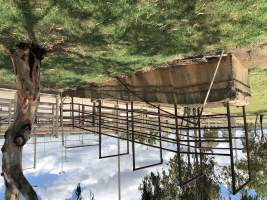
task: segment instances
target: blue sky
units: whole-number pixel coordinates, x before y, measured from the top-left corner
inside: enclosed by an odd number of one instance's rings
[[[38,142],[42,142],[55,141],[52,143],[41,143],[37,145],[37,164],[36,169],[32,169],[33,163],[33,144],[27,144],[23,152],[23,164],[24,172],[31,184],[34,185],[38,195],[42,197],[42,200],[65,200],[71,198],[78,183],[81,183],[85,195],[89,195],[90,191],[94,193],[97,200],[117,199],[117,193],[118,189],[117,184],[118,177],[117,158],[98,159],[98,146],[87,147],[70,149],[65,151],[61,145],[61,140],[56,138],[38,138]],[[122,200],[136,200],[140,198],[140,194],[138,187],[141,182],[143,177],[153,171],[157,171],[167,167],[166,163],[175,154],[168,152],[164,152],[163,155],[165,163],[159,166],[138,171],[132,172],[132,155],[121,156],[121,174],[122,196]],[[148,148],[140,145],[136,145],[137,153],[137,164],[140,165],[156,163],[159,161],[158,150]],[[113,154],[117,148],[117,141],[112,138],[103,137],[103,152]],[[225,199],[240,200],[240,194],[232,195],[224,184],[220,184],[220,193]],[[0,199],[3,199],[4,192],[3,179],[0,179]],[[97,137],[92,135],[84,138],[91,142]],[[225,159],[221,158],[216,161],[225,164]],[[248,194],[256,195],[255,190],[250,190]],[[124,152],[126,144],[122,144],[121,151]],[[70,136],[75,140],[79,136]]]

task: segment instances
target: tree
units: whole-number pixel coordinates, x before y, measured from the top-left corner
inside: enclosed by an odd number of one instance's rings
[[[89,193],[90,194],[85,194],[87,193],[83,190],[82,189],[81,185],[79,182],[78,184],[72,195],[73,196],[69,199],[65,199],[68,200],[84,200],[82,199],[88,200],[86,199],[91,200],[95,200],[94,195],[90,190]]]
[[[174,59],[178,55],[204,53],[208,51],[239,46],[244,47],[256,46],[263,37],[267,35],[265,27],[267,3],[263,0],[247,1],[209,0],[205,1],[201,0],[168,0],[164,1],[158,0],[120,0],[108,1],[88,0],[84,1],[80,0],[0,0],[1,23],[0,28],[0,43],[11,46],[20,41],[35,41],[48,48],[57,44],[59,49],[64,49],[64,53],[44,60],[42,68],[42,84],[47,87],[79,86],[89,81],[101,81],[109,77],[104,72],[108,69],[114,74],[126,73],[138,69]],[[4,72],[10,74],[10,72],[6,66],[8,58],[0,50],[0,69],[5,69]],[[6,83],[12,83],[11,77]]]
[[[267,139],[266,135],[262,135],[261,133],[254,132],[254,125],[250,124],[248,127],[248,138],[250,162],[250,167],[251,179],[248,185],[240,191],[241,195],[241,199],[255,199],[255,200],[259,199],[263,199],[266,197],[267,185],[267,181],[266,159],[267,143]],[[235,165],[235,169],[237,184],[241,185],[243,183],[248,180],[248,174],[247,157],[240,159],[236,161]],[[223,170],[222,177],[226,183],[229,183],[229,177],[231,173],[230,167],[224,167]],[[245,137],[242,141],[243,147],[242,153],[245,155],[247,154],[246,143]],[[256,193],[256,196],[251,196],[248,191],[254,189]]]
[[[242,192],[241,190],[241,196],[240,200],[260,200],[258,196],[257,195],[255,196],[249,194],[247,190],[243,190]]]
[[[4,178],[6,189],[5,198],[9,200],[14,200],[19,199],[19,193],[22,193],[25,199],[37,199],[37,195],[30,184],[24,176],[22,169],[22,150],[27,141],[29,140],[32,126],[32,121],[34,117],[39,100],[40,84],[40,67],[41,61],[46,52],[45,50],[36,44],[21,43],[17,45],[16,49],[10,51],[14,69],[16,76],[16,84],[17,88],[16,99],[16,106],[14,116],[14,122],[10,124],[5,134],[5,141],[1,150],[3,155],[2,160],[2,174]]]
[[[253,188],[256,192],[259,197],[259,198],[263,198],[266,196],[267,186],[267,174],[266,163],[267,141],[267,136],[263,134],[255,134],[251,131],[249,135],[249,148],[251,171],[251,181],[249,184],[249,188]],[[245,171],[247,168],[246,159],[241,159],[237,164],[237,169]],[[243,145],[246,145],[245,140],[242,140]],[[243,153],[247,153],[245,148]]]
[[[5,134],[5,144],[3,150],[3,174],[7,188],[6,193],[6,199],[17,199],[20,191],[26,199],[37,198],[34,191],[23,175],[21,168],[21,155],[22,149],[30,136],[32,118],[39,100],[40,80],[40,75],[44,75],[42,79],[45,86],[51,87],[73,86],[87,83],[89,78],[98,81],[109,76],[104,72],[109,69],[114,73],[125,73],[138,68],[168,60],[180,54],[191,53],[199,53],[220,48],[246,45],[251,45],[258,42],[266,33],[265,21],[267,4],[265,0],[249,1],[235,1],[219,0],[213,1],[189,0],[148,1],[138,0],[119,0],[113,1],[85,0],[14,0],[10,1],[0,0],[0,23],[1,67],[6,69],[5,75],[11,72],[6,68],[8,55],[12,58],[18,92],[17,93],[17,106],[14,123],[10,125]],[[48,57],[43,63],[44,65],[40,68],[41,59]],[[9,50],[16,47],[14,51]]]
[[[218,192],[219,188],[216,181],[217,178],[214,174],[214,163],[213,159],[208,158],[204,158],[204,166],[205,176],[194,181],[182,187],[179,186],[179,185],[178,160],[176,155],[170,162],[170,166],[167,173],[164,169],[162,172],[162,176],[159,172],[155,173],[151,172],[152,173],[144,178],[141,185],[138,187],[141,192],[141,200],[171,200],[175,199],[190,200],[195,200],[206,199],[204,200],[214,199],[219,197]],[[183,180],[187,180],[193,177],[197,171],[196,166],[193,165],[188,166],[186,161],[182,158],[180,163],[182,168],[181,172],[182,172],[181,176]],[[187,168],[191,166],[190,173],[189,173]]]

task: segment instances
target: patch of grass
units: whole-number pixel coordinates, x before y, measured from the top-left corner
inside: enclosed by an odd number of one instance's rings
[[[209,1],[197,0],[134,0],[100,1],[90,0],[86,1],[66,0],[48,1],[50,0],[34,1],[27,0],[21,1],[12,1],[0,0],[0,47],[7,47],[21,41],[35,41],[47,47],[63,42],[63,47],[67,49],[68,53],[47,58],[42,62],[41,73],[43,87],[56,88],[63,88],[83,85],[89,82],[101,82],[107,80],[107,72],[116,75],[127,73],[149,66],[173,60],[179,56],[197,54],[236,47],[245,47],[251,49],[257,46],[260,41],[267,36],[267,0],[244,0],[240,1],[218,0]],[[266,72],[256,71],[251,71],[252,99],[251,105],[247,108],[249,112],[257,112],[265,106],[266,92],[264,86]],[[13,76],[10,60],[0,48],[0,83],[13,84]]]
[[[250,113],[256,113],[267,112],[267,69],[254,69],[250,71],[250,81],[252,96],[250,104],[247,107],[247,111]]]
[[[45,60],[43,62],[41,70],[42,80],[42,85],[45,87],[56,88],[69,87],[80,86],[86,84],[86,82],[103,82],[109,78],[107,74],[110,73],[113,75],[119,75],[132,72],[139,69],[161,63],[169,60],[173,60],[176,56],[164,56],[160,55],[150,56],[144,56],[130,55],[124,50],[114,50],[115,52],[103,55],[89,54],[83,55],[82,60],[77,56],[70,55],[59,56]]]

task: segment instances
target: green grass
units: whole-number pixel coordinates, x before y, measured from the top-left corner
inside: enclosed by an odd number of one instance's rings
[[[198,54],[236,47],[244,47],[250,49],[256,48],[261,40],[267,37],[267,0],[244,0],[240,1],[218,0],[137,0],[120,0],[106,1],[90,0],[86,1],[80,0],[22,0],[16,0],[12,1],[0,0],[0,84],[14,84],[10,60],[3,50],[11,47],[21,41],[34,41],[48,48],[59,43],[69,52],[44,59],[41,66],[42,86],[48,88],[62,88],[79,86],[91,82],[101,82],[107,80],[107,70],[113,74],[122,74],[134,71],[138,69],[172,60],[180,56]],[[261,94],[260,84],[265,84],[258,81],[261,72],[252,71],[252,85],[256,100],[252,100],[252,107],[248,107],[251,113],[264,107],[264,100],[259,97],[266,94]]]
[[[105,70],[109,70],[115,73],[119,74],[133,71],[144,67],[152,64],[164,62],[164,61],[173,59],[175,57],[143,57],[143,59],[134,57],[128,57],[127,62],[124,63],[120,56],[116,61],[115,59],[111,61],[106,58],[108,63],[97,62],[89,64],[92,67],[87,67],[86,63],[75,63],[72,62],[72,59],[66,61],[66,57],[56,57],[54,60],[50,59],[44,62],[42,67],[41,78],[41,82],[43,87],[56,89],[57,88],[61,88],[79,86],[83,85],[89,82],[101,82],[107,80],[109,77],[105,74]],[[250,103],[246,108],[247,112],[251,114],[267,112],[267,69],[251,69],[249,72],[251,91],[252,97]],[[0,84],[14,85],[15,79],[12,70],[11,63],[7,61],[5,64],[9,66],[9,68],[0,68]],[[225,112],[225,108],[217,108],[213,109],[208,109],[209,111],[214,112]],[[241,111],[237,109],[233,109],[232,112],[237,113]],[[49,67],[53,64],[53,68]],[[5,60],[8,58],[4,56]],[[82,67],[83,65],[86,67]]]
[[[143,56],[129,55],[122,51],[117,51],[115,55],[97,56],[96,55],[86,56],[81,59],[75,56],[60,56],[50,59],[44,60],[41,72],[43,77],[42,82],[43,87],[57,88],[70,87],[78,86],[83,85],[89,82],[95,82],[99,83],[104,81],[108,79],[108,72],[114,75],[129,73],[142,68],[155,64],[164,62],[168,60],[172,60],[175,56],[163,56],[159,55],[153,56]]]
[[[256,113],[267,112],[267,69],[254,69],[250,71],[250,82],[252,94],[252,96],[250,104],[246,108],[249,113]]]

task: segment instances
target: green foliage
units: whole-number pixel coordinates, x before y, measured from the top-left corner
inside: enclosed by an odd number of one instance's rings
[[[265,133],[265,135],[261,135],[257,133],[255,134],[251,132],[249,135],[249,142],[250,156],[251,162],[250,160],[251,168],[251,181],[249,184],[250,187],[255,189],[256,193],[262,198],[267,195],[267,173],[266,162],[267,142],[267,137]],[[238,164],[238,168],[242,170],[247,170],[246,161],[247,160],[241,160]],[[245,145],[245,141],[242,141],[243,145]]]
[[[0,51],[0,83],[3,84],[10,84],[15,83],[15,75],[13,74],[13,70],[11,61],[9,57],[7,55]]]
[[[254,69],[250,71],[250,77],[249,75],[250,81],[252,96],[252,98],[250,103],[251,104],[247,106],[247,111],[251,113],[258,113],[262,112],[267,111],[266,104],[267,106],[267,85],[266,87],[267,81],[267,69]],[[264,110],[262,109],[265,108]]]
[[[252,124],[249,128],[249,132],[248,136],[249,146],[250,166],[251,170],[251,180],[245,188],[240,191],[241,196],[241,200],[254,200],[264,199],[267,194],[267,172],[266,163],[267,141],[267,135],[265,134],[254,133],[254,128]],[[249,175],[248,174],[247,158],[246,157],[236,161],[235,165],[236,167],[235,171],[237,174],[237,179],[239,182],[239,184],[243,183],[249,178],[245,175]],[[223,168],[223,177],[222,175],[223,180],[229,184],[229,176],[231,172],[230,166]],[[251,193],[249,192],[251,189],[255,190],[257,196],[251,196]],[[243,146],[246,147],[246,143],[245,139],[242,139]],[[242,153],[247,154],[246,148],[244,148]]]
[[[259,200],[261,199],[257,196],[251,196],[248,192],[247,190],[243,190],[245,191],[241,191],[241,196],[240,200]]]
[[[105,74],[107,70],[115,74],[125,73],[151,65],[171,60],[181,54],[194,54],[222,48],[228,48],[238,46],[256,46],[259,40],[267,35],[267,28],[265,23],[267,18],[267,2],[263,0],[252,1],[248,0],[240,1],[218,0],[213,1],[209,0],[168,0],[164,1],[158,0],[118,0],[108,1],[88,0],[84,1],[78,0],[0,0],[0,42],[2,46],[8,48],[19,41],[34,41],[47,47],[59,44],[67,51],[63,54],[45,60],[43,65],[42,84],[47,87],[71,87],[91,81],[102,81],[108,78]],[[0,66],[10,72],[9,68],[2,59]],[[51,69],[55,72],[46,72]],[[8,82],[8,79],[2,82]]]
[[[202,199],[211,200],[219,198],[218,191],[217,178],[214,174],[214,163],[213,159],[209,158],[204,158],[204,162],[205,176],[194,181],[182,187],[179,187],[180,175],[183,181],[188,180],[196,175],[198,170],[195,166],[189,164],[183,159],[179,162],[176,155],[170,162],[168,171],[163,170],[161,174],[158,171],[156,174],[152,172],[142,180],[142,184],[139,186],[139,190],[141,190],[141,200],[171,200],[175,199],[188,200],[195,200]],[[179,164],[181,165],[181,174],[179,174]]]

